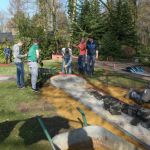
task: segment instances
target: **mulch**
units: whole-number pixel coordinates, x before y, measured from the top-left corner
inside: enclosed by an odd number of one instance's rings
[[[12,64],[1,64],[0,62],[0,67],[6,67],[14,65]]]

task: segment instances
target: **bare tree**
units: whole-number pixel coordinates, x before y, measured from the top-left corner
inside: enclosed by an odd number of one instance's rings
[[[5,19],[4,15],[2,11],[0,11],[0,32],[4,32],[4,28],[5,24],[4,23]]]
[[[150,1],[142,0],[144,1],[139,1],[138,10],[138,17],[137,21],[138,35],[142,44],[146,45],[150,44],[150,16],[149,18],[150,14]]]

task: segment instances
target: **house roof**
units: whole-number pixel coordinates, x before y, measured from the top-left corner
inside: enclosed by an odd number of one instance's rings
[[[5,42],[5,40],[10,41],[8,42],[13,42],[13,36],[11,32],[0,32],[0,43]]]

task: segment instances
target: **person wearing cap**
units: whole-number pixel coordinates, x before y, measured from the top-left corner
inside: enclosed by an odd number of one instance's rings
[[[22,40],[21,42],[20,40],[18,43],[13,46],[13,52],[14,62],[16,66],[16,71],[17,71],[16,75],[17,87],[19,88],[23,88],[25,87],[24,78],[24,65],[22,59],[23,58],[27,56],[27,54],[21,54],[21,48],[23,44]]]
[[[32,46],[29,48],[28,55],[27,60],[28,58],[28,63],[31,75],[31,81],[32,89],[34,92],[38,92],[37,86],[36,85],[38,77],[38,60],[40,56],[39,53],[39,45],[38,45],[39,43],[37,39],[34,39],[33,42]]]

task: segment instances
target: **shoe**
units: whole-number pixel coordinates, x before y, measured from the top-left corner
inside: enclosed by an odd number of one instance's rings
[[[41,92],[37,89],[33,89],[32,87],[32,91],[36,93],[40,93]]]
[[[20,89],[25,89],[25,86],[21,86],[23,87],[20,87]]]
[[[22,89],[26,88],[24,87],[26,86],[17,86],[17,88]]]

